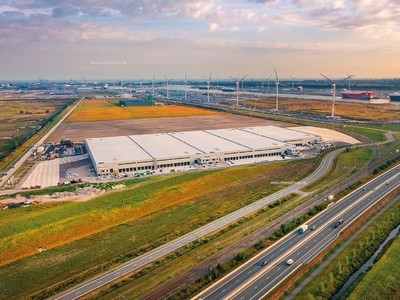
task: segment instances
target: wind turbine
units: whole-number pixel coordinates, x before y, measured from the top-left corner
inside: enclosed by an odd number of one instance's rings
[[[152,93],[153,99],[155,94],[154,87],[155,74],[154,75],[151,82],[152,82]]]
[[[327,77],[321,73],[320,74],[332,84],[333,91],[332,98],[332,107],[331,116],[333,119],[334,115],[335,98],[336,88],[336,84],[344,81],[351,77],[352,76],[349,76],[345,78],[338,82],[334,82]]]
[[[187,73],[185,69],[185,77],[184,84],[185,88],[184,93],[184,100],[187,101]]]
[[[241,89],[243,90],[243,83],[244,79],[249,75],[245,75],[244,78],[243,76],[241,80],[240,80],[242,84],[240,85],[242,85]]]
[[[239,80],[237,76],[237,78],[233,78],[233,77],[229,75],[229,77],[233,79],[236,83],[236,90],[237,102],[236,106],[238,107],[238,103],[239,99],[238,95],[239,93]]]
[[[145,78],[141,78],[140,76],[138,76],[139,80],[139,82],[140,88],[139,86],[140,93],[143,92],[142,89],[142,83],[144,79]]]
[[[264,86],[264,81],[265,77],[264,75],[261,81],[261,87],[263,90]]]
[[[210,97],[209,98],[210,94],[209,96],[210,83],[212,74],[212,70],[209,77],[209,78],[207,82],[207,98],[209,103]]]
[[[290,76],[292,80],[292,91],[294,88],[294,81],[297,77],[298,76],[294,77]]]
[[[350,75],[347,73],[346,73],[348,76],[349,82],[349,86],[348,90],[350,91],[351,90],[350,85],[351,87],[351,78],[355,76],[356,75]]]
[[[272,74],[271,74],[268,79],[268,86],[267,93],[269,93],[270,84],[270,80],[272,76]]]
[[[166,90],[166,97],[168,100],[169,96],[169,81],[173,80],[174,79],[169,79],[164,75],[166,74],[163,74],[166,80],[167,87]]]
[[[278,110],[278,101],[279,95],[278,91],[279,85],[280,84],[279,81],[277,73],[275,68],[274,66],[274,70],[276,77],[276,84],[275,82],[276,88],[276,106],[275,110]]]

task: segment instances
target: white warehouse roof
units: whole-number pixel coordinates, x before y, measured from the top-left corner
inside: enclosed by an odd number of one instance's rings
[[[211,153],[221,153],[251,151],[261,149],[286,149],[292,146],[286,143],[295,140],[297,141],[303,139],[307,142],[312,138],[318,139],[318,136],[294,130],[272,126],[255,127],[181,132],[111,137],[85,139],[88,146],[88,151],[91,155],[94,164],[121,164],[136,161],[145,161],[149,162],[164,159],[197,155],[201,156]]]
[[[151,160],[152,158],[149,154],[136,144],[127,136],[121,136],[117,137],[95,138],[85,139],[94,160],[96,164],[101,164],[126,162],[134,160]]]

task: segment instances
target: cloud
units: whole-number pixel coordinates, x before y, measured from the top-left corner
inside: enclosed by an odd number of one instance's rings
[[[209,31],[213,32],[218,30],[219,27],[218,24],[214,23],[211,23],[209,27]]]
[[[53,8],[52,12],[52,16],[55,17],[59,17],[57,18],[69,16],[76,15],[78,14],[80,10],[78,8],[70,6],[71,5],[66,5],[64,6],[60,6]]]

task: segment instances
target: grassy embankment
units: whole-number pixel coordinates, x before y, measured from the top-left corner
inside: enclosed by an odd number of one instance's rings
[[[348,300],[369,299],[395,300],[400,298],[400,290],[398,287],[400,279],[400,261],[400,239],[398,234],[394,241],[379,260],[378,260],[366,274],[353,291],[347,298]]]
[[[0,269],[0,287],[4,294],[19,299],[68,279],[79,280],[100,271],[99,266],[110,267],[185,233],[227,213],[261,198],[284,187],[270,183],[289,179],[298,180],[314,168],[313,161],[299,161],[225,169],[137,180],[132,186],[121,191],[114,191],[104,196],[83,203],[44,204],[33,207],[29,210],[23,209],[2,211],[0,222],[0,247],[2,254],[1,260],[3,265]],[[49,249],[38,253],[39,248]],[[34,282],[27,278],[37,278]]]
[[[374,142],[381,142],[386,140],[385,133],[386,131],[377,130],[373,128],[366,127],[352,126],[346,125],[346,126],[342,128],[349,133],[350,136],[352,132],[360,134],[367,137],[373,141]]]
[[[150,106],[142,107],[128,106],[124,107],[118,106],[118,101],[110,99],[108,100],[84,100],[67,119],[66,122],[85,122],[106,121],[117,120],[140,119],[154,118],[175,117],[200,116],[223,114],[221,112],[212,110],[208,110],[185,106],[174,105],[156,106]]]
[[[372,150],[368,148],[360,148],[358,149],[351,149],[341,154],[334,159],[332,164],[328,172],[320,179],[302,189],[303,190],[309,192],[313,191],[316,192],[320,192],[338,183],[353,174],[370,161],[373,154]]]

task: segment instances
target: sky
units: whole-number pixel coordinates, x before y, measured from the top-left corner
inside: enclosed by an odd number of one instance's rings
[[[245,76],[256,79],[275,77],[274,68],[280,78],[322,78],[320,72],[331,79],[347,77],[346,73],[356,75],[354,79],[371,78],[400,78],[400,0],[212,0],[208,1],[194,0],[74,0],[68,1],[46,0],[0,0],[0,80],[36,80],[43,78],[50,80],[75,80],[84,78],[88,80],[115,79],[122,80],[155,79],[183,79],[186,73],[187,79],[208,79],[212,71],[212,80]]]

